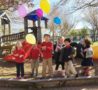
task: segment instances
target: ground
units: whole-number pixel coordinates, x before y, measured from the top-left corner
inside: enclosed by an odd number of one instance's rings
[[[5,62],[4,60],[0,60],[0,78],[4,78],[5,79],[0,79],[0,90],[40,90],[36,89],[30,89],[30,87],[29,88],[28,83],[33,83],[29,85],[33,86],[31,85],[37,85],[32,82],[36,81],[35,82],[38,80],[33,80],[33,77],[32,80],[30,76],[31,72],[31,65],[30,61],[25,63],[25,73],[26,75],[24,76],[28,76],[28,79],[24,79],[24,82],[23,81],[18,81],[15,79],[8,79],[11,78],[15,78],[16,76],[16,72],[15,63],[11,62]],[[98,86],[97,84],[98,76],[95,80],[95,77],[94,79],[92,78],[91,80],[86,78],[87,79],[86,81],[84,76],[83,80],[80,76],[80,79],[75,79],[75,78],[71,80],[69,79],[70,80],[66,79],[65,81],[63,80],[63,79],[65,78],[62,78],[62,82],[60,77],[60,82],[59,81],[59,80],[54,83],[53,81],[50,81],[50,84],[55,85],[60,85],[61,82],[62,83],[64,81],[65,82],[65,85],[64,87],[56,87],[52,88],[48,86],[48,88],[44,88],[40,88],[40,89],[41,90],[98,90]],[[69,86],[65,87],[67,85],[69,85],[69,83],[74,83],[72,82],[78,83],[83,83],[83,85],[81,84],[81,86],[77,86],[77,87],[73,85],[74,86]],[[42,84],[42,82],[37,84],[39,85],[37,86],[42,85],[42,87],[43,87],[44,84],[49,85],[49,80],[46,80],[48,81],[44,81],[46,82]],[[39,73],[41,76],[42,66],[40,63]],[[81,68],[80,65],[81,64],[78,64],[76,65],[77,69]],[[19,88],[21,87],[16,87],[19,83],[19,85],[22,84],[23,84],[23,87]],[[27,82],[27,85],[25,84],[26,88],[24,87],[24,83],[25,83]],[[93,81],[95,85],[92,85],[92,83]],[[97,67],[97,63],[95,63],[96,65]],[[86,86],[84,85],[86,82]],[[56,65],[52,66],[55,67],[55,66]],[[88,82],[89,84],[87,84]],[[90,84],[90,86],[88,85]],[[28,87],[29,89],[27,89]]]
[[[7,62],[3,60],[0,60],[0,78],[15,78],[16,76],[16,70],[15,63],[13,62]],[[26,76],[30,77],[31,73],[31,65],[30,61],[27,61],[27,63],[26,61],[24,65],[25,69],[25,76]],[[40,62],[39,73],[41,77],[42,68],[42,64]],[[81,66],[80,67],[80,62],[76,64],[77,69],[80,70]],[[96,68],[96,76],[97,74],[97,66]],[[97,63],[95,62],[96,67],[97,65]],[[55,65],[52,66],[55,68]]]

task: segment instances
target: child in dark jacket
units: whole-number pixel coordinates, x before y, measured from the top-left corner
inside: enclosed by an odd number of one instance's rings
[[[60,57],[61,51],[64,46],[64,38],[62,37],[61,36],[58,40],[57,44],[55,45],[54,52],[54,57],[56,65],[55,70],[59,70],[58,69],[60,65],[62,66],[62,70],[64,70],[64,62],[60,61]]]
[[[60,57],[63,62],[65,62],[65,71],[67,76],[69,77],[73,74],[76,78],[78,76],[77,72],[74,66],[72,61],[73,55],[73,49],[70,44],[71,40],[68,38],[64,40],[65,46],[62,50],[61,52],[61,56]]]

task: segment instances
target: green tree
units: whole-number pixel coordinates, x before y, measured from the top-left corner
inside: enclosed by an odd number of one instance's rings
[[[78,30],[74,29],[70,30],[71,31],[67,34],[70,36],[73,36],[74,37],[78,35]]]
[[[79,35],[82,36],[86,36],[90,34],[89,29],[85,28],[83,28],[79,31]]]
[[[71,31],[67,34],[70,36],[76,37],[77,36],[86,36],[90,34],[90,33],[89,29],[85,28],[81,28],[83,29],[75,29],[69,30]]]

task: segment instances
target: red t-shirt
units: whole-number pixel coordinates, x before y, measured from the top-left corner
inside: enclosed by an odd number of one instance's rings
[[[31,58],[37,60],[39,58],[40,54],[40,49],[37,47],[33,48],[32,47],[31,54]]]
[[[15,56],[15,61],[18,63],[23,63],[24,61],[24,56],[25,54],[24,49],[20,48],[22,49],[17,49],[13,52],[14,58]],[[17,56],[16,57],[16,55],[17,55]]]
[[[52,56],[53,44],[50,42],[43,42],[41,46],[44,47],[42,46],[46,46],[46,50],[42,50],[43,58],[46,59],[52,58]]]

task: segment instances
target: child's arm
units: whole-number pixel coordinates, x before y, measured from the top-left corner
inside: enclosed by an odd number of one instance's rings
[[[53,49],[53,44],[51,43],[49,47],[46,47],[47,52],[48,51],[52,51]]]
[[[24,57],[25,53],[25,52],[26,51],[22,50],[20,55],[19,56],[20,58]]]

